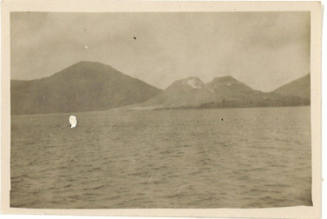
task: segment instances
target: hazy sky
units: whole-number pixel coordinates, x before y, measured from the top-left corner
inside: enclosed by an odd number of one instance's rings
[[[85,60],[101,62],[112,66],[126,74],[133,76],[160,88],[165,88],[175,80],[191,76],[197,76],[206,83],[215,77],[231,75],[254,88],[260,90],[269,91],[285,83],[309,73],[310,69],[310,16],[308,12],[255,13],[106,13],[19,13],[11,14],[12,79],[33,79],[48,76],[79,61]],[[137,36],[135,41],[132,36]]]

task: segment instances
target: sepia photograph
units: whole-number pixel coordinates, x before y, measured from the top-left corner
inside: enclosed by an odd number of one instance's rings
[[[313,189],[312,96],[317,94],[312,88],[311,11],[134,11],[80,12],[27,10],[9,12],[10,36],[10,84],[9,88],[10,104],[10,179],[9,208],[38,209],[253,209],[295,207],[313,207]]]

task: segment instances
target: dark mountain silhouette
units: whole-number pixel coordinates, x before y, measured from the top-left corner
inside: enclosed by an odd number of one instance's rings
[[[310,74],[308,74],[298,79],[284,85],[275,90],[274,89],[274,93],[279,94],[285,96],[295,96],[307,99],[310,99]]]
[[[140,107],[160,109],[185,108],[210,108],[233,107],[247,107],[270,106],[291,106],[306,105],[310,104],[310,99],[305,97],[293,95],[294,94],[288,95],[286,91],[283,95],[277,92],[263,92],[255,90],[243,83],[230,76],[226,76],[222,77],[218,77],[206,84],[196,77],[192,77],[176,81],[173,83],[166,89],[156,96],[150,99],[141,105]],[[305,85],[297,82],[296,84]],[[292,86],[294,90],[296,86]]]
[[[15,80],[11,80],[11,110],[13,114],[26,114],[41,113],[64,112],[73,112],[101,110],[131,105],[131,108],[169,109],[180,108],[212,108],[235,107],[280,106],[287,106],[310,105],[310,74],[282,86],[271,92],[263,92],[253,89],[245,84],[230,76],[218,77],[207,83],[202,82],[198,77],[191,77],[175,81],[168,87],[162,91],[139,80],[123,74],[110,66],[95,62],[79,62],[49,77],[40,79],[27,81]]]
[[[27,81],[15,80],[11,80],[11,113],[16,114],[51,113],[54,112],[74,112],[98,110],[103,110],[126,105],[143,102],[159,93],[160,90],[139,80],[123,74],[110,66],[95,62],[79,62],[49,77],[40,79]]]

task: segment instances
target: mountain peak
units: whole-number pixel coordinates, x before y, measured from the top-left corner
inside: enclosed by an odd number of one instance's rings
[[[111,66],[99,62],[87,61],[80,61],[76,63],[71,65],[60,71],[49,77],[55,76],[53,77],[64,77],[67,79],[72,79],[74,78],[80,80],[82,76],[83,77],[88,78],[97,77],[101,77],[104,75],[115,75],[117,76],[122,73]]]
[[[238,80],[231,76],[224,76],[220,77],[217,77],[212,80],[209,84],[216,87],[217,86],[222,86],[227,87],[235,85],[241,85],[241,84],[243,85],[244,84],[238,81]]]
[[[212,81],[215,82],[229,82],[227,81],[233,82],[237,81],[234,77],[230,76],[223,76],[219,77],[215,77]]]
[[[203,88],[205,84],[198,78],[196,77],[191,77],[184,79],[184,83],[191,87],[195,89],[199,89]]]
[[[106,66],[110,66],[105,64],[104,64],[100,62],[93,61],[89,61],[83,60],[81,61],[80,61],[72,65],[72,66],[79,65],[91,65]]]
[[[110,69],[115,69],[112,66],[104,64],[99,62],[91,61],[80,61],[74,64],[67,68],[69,68],[73,67],[77,68],[81,67],[82,68],[93,68]]]
[[[168,87],[178,87],[180,86],[188,88],[196,89],[200,89],[204,87],[205,86],[204,82],[203,82],[197,77],[189,77],[179,80],[175,81],[171,86]]]

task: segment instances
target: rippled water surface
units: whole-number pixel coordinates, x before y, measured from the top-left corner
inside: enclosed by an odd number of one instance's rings
[[[78,113],[78,127],[74,129],[69,128],[68,120],[69,114],[26,115],[12,117],[11,170],[11,206],[16,207],[51,208],[173,208],[272,207],[302,205],[311,205],[311,166],[310,111],[309,107],[190,110],[135,111],[112,110],[101,112]]]

